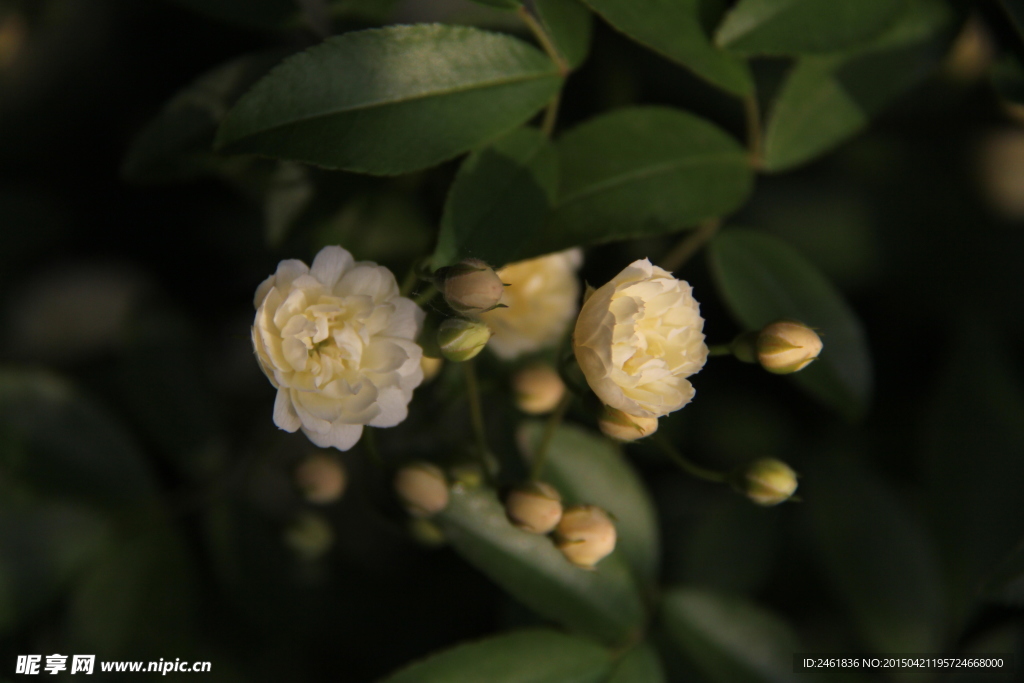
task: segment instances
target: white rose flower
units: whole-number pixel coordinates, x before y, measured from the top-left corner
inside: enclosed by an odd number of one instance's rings
[[[478,316],[494,331],[489,346],[498,357],[508,360],[556,344],[564,334],[576,313],[580,289],[576,273],[582,262],[582,250],[576,248],[507,265],[496,272],[501,281],[506,284],[499,303],[508,307],[494,309]]]
[[[321,250],[309,268],[300,260],[282,260],[275,273],[258,287],[254,301],[257,310],[251,334],[259,365],[278,391],[273,414],[275,425],[291,433],[300,428],[316,446],[348,450],[360,439],[364,425],[389,428],[403,421],[414,389],[423,381],[422,350],[415,342],[425,314],[410,300],[401,296],[391,271],[372,262],[355,262],[349,252],[334,245]]]
[[[690,285],[644,259],[632,263],[611,281],[593,292],[584,304],[576,324],[573,343],[576,358],[591,388],[605,404],[633,416],[651,418],[663,416],[681,408],[693,398],[694,390],[687,377],[701,370],[709,353],[702,334],[703,322]]]

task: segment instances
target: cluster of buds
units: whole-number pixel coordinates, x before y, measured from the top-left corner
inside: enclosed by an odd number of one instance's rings
[[[460,316],[444,320],[439,328],[437,340],[442,356],[449,361],[460,362],[470,360],[480,353],[487,344],[493,333],[487,324],[478,319],[479,315],[501,306],[500,301],[505,286],[492,267],[477,259],[466,259],[456,265],[440,269],[433,275],[433,280],[451,309]]]
[[[555,488],[544,482],[532,482],[512,490],[506,497],[505,503],[507,516],[510,522],[525,532],[541,535],[553,534],[554,543],[569,562],[578,567],[591,570],[605,557],[614,550],[616,543],[616,529],[609,515],[599,507],[591,505],[576,505],[563,509],[561,497]]]
[[[823,347],[820,337],[812,328],[800,322],[788,320],[780,320],[767,325],[759,331],[740,334],[731,344],[731,350],[734,356],[744,362],[758,363],[766,370],[775,374],[789,374],[802,370],[817,358]]]
[[[796,473],[784,462],[770,458],[761,458],[739,468],[730,475],[730,482],[736,491],[744,495],[755,503],[762,506],[774,506],[792,498],[798,486]]]

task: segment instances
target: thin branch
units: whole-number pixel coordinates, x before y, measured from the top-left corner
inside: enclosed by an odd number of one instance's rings
[[[698,226],[695,230],[688,234],[679,241],[660,262],[661,267],[671,272],[678,271],[686,263],[715,235],[721,224],[721,219],[715,218],[706,221]]]

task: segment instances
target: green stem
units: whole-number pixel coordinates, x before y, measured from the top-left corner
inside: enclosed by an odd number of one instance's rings
[[[561,89],[554,96],[545,111],[542,123],[541,130],[545,137],[550,138],[554,131],[557,121],[561,99]]]
[[[566,61],[559,52],[551,39],[543,27],[530,12],[525,6],[520,6],[517,11],[517,14],[530,30],[535,37],[542,48],[555,64],[558,70],[560,75],[564,78],[570,73],[571,69]]]
[[[418,306],[422,307],[434,298],[439,291],[435,287],[431,285],[414,299],[414,301]]]
[[[486,479],[490,482],[491,476],[487,455],[489,451],[486,439],[486,432],[483,417],[478,380],[475,367],[475,361],[470,360],[462,363],[466,381],[467,396],[469,404],[471,422],[475,443],[477,456],[482,467]]]
[[[662,451],[682,469],[695,477],[708,481],[716,483],[728,483],[728,474],[724,472],[720,472],[701,467],[692,462],[680,454],[676,449],[659,435],[655,435],[652,440]]]
[[[371,462],[381,468],[385,466],[379,450],[376,437],[375,429],[370,426],[364,427],[362,439]]]
[[[417,264],[414,262],[410,267],[400,287],[400,295],[407,298],[411,293],[416,284],[420,280],[417,270]]]
[[[762,164],[762,130],[759,106],[756,94],[752,93],[744,98],[744,109],[747,127],[747,140],[749,152],[749,158],[752,166],[758,170]]]
[[[558,405],[547,421],[541,440],[533,456],[533,461],[531,469],[531,480],[536,481],[540,479],[545,465],[547,454],[550,449],[550,444],[572,401],[573,396],[571,392],[567,390]]]
[[[721,344],[719,345],[709,345],[708,350],[709,348],[708,357],[729,356],[733,355],[731,344]]]
[[[712,239],[717,232],[721,224],[721,219],[715,218],[701,223],[697,228],[679,241],[660,262],[661,267],[671,272],[677,271],[686,263],[708,242]]]

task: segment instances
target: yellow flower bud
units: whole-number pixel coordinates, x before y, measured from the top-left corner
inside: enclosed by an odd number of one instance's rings
[[[566,388],[564,383],[555,369],[545,364],[535,364],[527,367],[517,372],[512,381],[517,406],[525,413],[533,415],[539,415],[551,412],[557,407],[565,394]]]
[[[593,569],[596,564],[614,550],[616,543],[616,529],[608,514],[599,507],[591,505],[577,505],[565,510],[556,528],[556,545],[563,554],[572,564],[585,569]]]
[[[439,374],[443,365],[443,360],[439,358],[434,358],[424,355],[421,359],[420,364],[423,371],[424,378],[424,382],[431,380]]]
[[[401,468],[396,474],[394,485],[398,496],[410,514],[419,517],[429,517],[443,510],[447,506],[449,498],[448,483],[442,470],[436,466],[428,463],[414,463]]]
[[[823,346],[821,339],[810,327],[796,321],[782,320],[770,324],[762,329],[757,338],[757,359],[763,368],[775,374],[789,374],[801,370],[817,358]]]
[[[755,461],[739,469],[733,476],[733,484],[736,489],[757,504],[764,506],[774,506],[791,498],[797,488],[797,475],[786,463],[770,458],[764,458]]]
[[[439,286],[449,306],[458,313],[466,315],[478,314],[492,309],[498,305],[504,290],[504,285],[494,270],[484,262],[477,259],[466,259],[458,264],[441,270],[438,274]]]
[[[342,465],[337,459],[327,455],[318,453],[309,456],[302,461],[296,470],[295,475],[296,482],[308,502],[318,504],[326,504],[338,500],[342,495],[346,487],[346,474]]]
[[[658,418],[650,417],[640,417],[628,414],[609,406],[605,406],[598,425],[601,432],[613,439],[623,442],[631,442],[649,436],[658,430]]]
[[[562,508],[561,497],[555,488],[545,482],[533,482],[512,490],[505,499],[507,517],[518,529],[536,534],[546,534],[551,532],[559,522],[562,516]]]
[[[305,560],[312,561],[321,557],[333,546],[334,536],[331,526],[323,517],[318,514],[308,512],[299,515],[285,531],[285,542],[297,554]]]
[[[425,546],[432,547],[438,547],[446,544],[446,539],[443,532],[440,527],[429,519],[421,518],[414,518],[409,521],[409,531],[414,540]]]
[[[491,336],[491,330],[485,323],[458,318],[449,318],[442,322],[439,328],[437,339],[442,355],[450,361],[459,362],[471,359],[480,353],[486,345]]]

